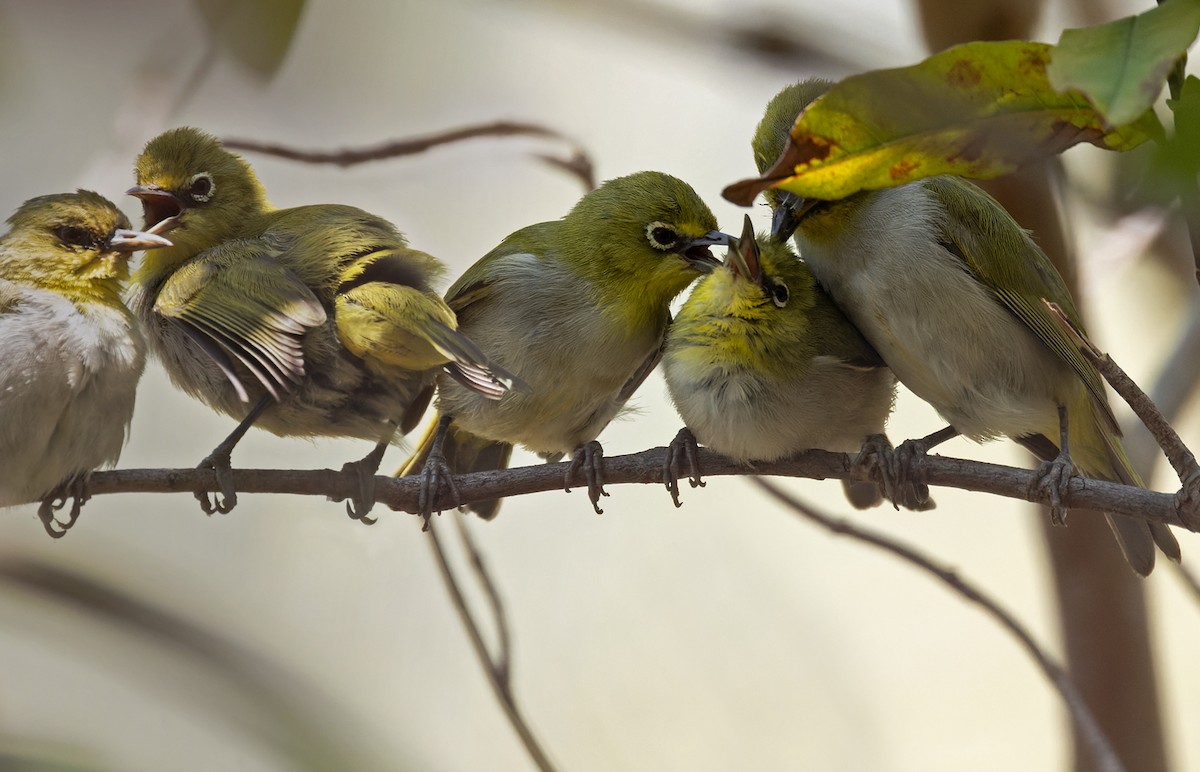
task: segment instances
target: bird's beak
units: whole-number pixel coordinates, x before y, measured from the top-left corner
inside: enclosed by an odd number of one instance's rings
[[[157,185],[149,184],[132,186],[125,194],[138,197],[142,201],[144,220],[144,228],[149,234],[160,235],[180,225],[179,218],[184,208],[182,202],[173,194]]]
[[[693,240],[680,250],[680,254],[691,267],[702,273],[708,273],[722,264],[709,251],[710,246],[730,244],[735,239],[728,234],[717,230],[713,230]]]
[[[727,252],[724,264],[734,275],[755,282],[761,281],[761,265],[758,255],[758,247],[750,217],[746,214],[741,238],[732,239]]]
[[[172,242],[161,236],[151,233],[126,229],[117,229],[109,240],[109,250],[119,252],[131,252],[173,246]]]
[[[807,203],[806,199],[787,191],[779,191],[779,205],[774,209],[772,224],[772,236],[782,243],[788,241],[801,222]]]

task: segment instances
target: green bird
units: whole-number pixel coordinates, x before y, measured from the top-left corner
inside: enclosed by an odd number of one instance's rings
[[[42,500],[38,514],[49,536],[60,538],[75,522],[86,499],[86,481],[91,470],[116,463],[127,438],[138,383],[145,364],[145,345],[134,318],[121,299],[121,284],[129,275],[128,259],[133,251],[170,246],[168,239],[130,229],[130,223],[115,205],[97,193],[81,190],[76,193],[42,196],[25,201],[8,220],[10,228],[0,239],[0,441],[0,507]],[[67,521],[59,521],[54,513],[64,506],[69,495],[74,499]]]
[[[664,480],[678,507],[678,487],[673,467],[679,455],[690,461],[692,486],[701,485],[694,452],[696,441],[741,463],[778,460],[810,448],[856,453],[870,437],[881,436],[894,402],[896,380],[877,353],[817,284],[810,270],[785,243],[768,236],[756,237],[747,215],[742,236],[730,246],[723,268],[699,280],[669,329],[662,366],[670,397],[687,426],[670,446]],[[847,498],[860,509],[882,501],[877,484],[844,482]],[[919,508],[910,492],[903,503]]]
[[[354,480],[347,514],[369,524],[375,473],[386,447],[417,424],[432,396],[437,373],[445,372],[485,400],[495,400],[520,381],[495,365],[457,327],[455,316],[432,287],[445,270],[436,258],[412,248],[390,222],[355,207],[327,204],[278,209],[268,204],[263,187],[248,164],[205,132],[186,127],[170,130],[151,140],[136,161],[136,185],[127,192],[142,201],[146,227],[157,233],[169,232],[175,246],[149,254],[132,277],[131,307],[146,326],[149,343],[175,385],[216,410],[241,420],[237,428],[199,466],[214,469],[222,495],[213,502],[198,491],[204,512],[228,512],[236,503],[229,453],[252,424],[281,436],[362,438],[378,444],[366,458],[342,467]]]
[[[783,240],[791,234],[816,278],[887,363],[899,380],[949,422],[949,427],[898,449],[911,455],[923,453],[941,441],[960,434],[979,442],[1007,435],[1043,459],[1039,484],[1048,485],[1056,518],[1061,519],[1061,495],[1073,467],[1093,478],[1143,486],[1122,448],[1119,428],[1109,405],[1101,377],[1060,328],[1043,301],[1055,302],[1074,325],[1084,328],[1067,287],[1048,258],[1002,206],[978,187],[958,177],[936,176],[894,188],[863,192],[838,201],[807,200],[773,188],[765,194],[775,213],[773,233]],[[786,88],[771,101],[753,139],[754,155],[761,173],[781,155],[796,116],[832,84],[812,79]],[[1155,564],[1155,543],[1171,560],[1180,560],[1179,544],[1167,526],[1110,514],[1108,520],[1131,568],[1147,576]]]
[[[498,400],[488,400],[446,377],[439,380],[438,409],[442,417],[399,473],[408,474],[423,469],[423,513],[429,514],[445,474],[452,488],[454,473],[506,467],[517,443],[551,461],[572,453],[566,484],[581,467],[587,475],[590,500],[596,510],[603,491],[600,469],[602,450],[595,439],[659,362],[670,319],[669,302],[696,278],[719,265],[708,247],[728,242],[708,207],[687,183],[661,172],[641,172],[610,180],[584,196],[564,218],[519,229],[472,266],[447,290],[446,301],[458,316],[460,328],[501,363],[521,374],[532,389],[524,393],[510,392]],[[488,520],[496,515],[499,499],[473,503],[469,508]]]

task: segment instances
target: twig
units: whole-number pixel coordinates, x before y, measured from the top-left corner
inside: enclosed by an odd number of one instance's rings
[[[478,582],[487,595],[496,627],[497,643],[497,651],[494,660],[494,666],[501,679],[503,687],[511,694],[511,635],[506,612],[497,586],[486,567],[481,553],[463,517],[454,517],[453,520]]]
[[[1064,670],[1041,649],[1023,625],[991,599],[950,570],[937,565],[919,553],[882,535],[864,530],[844,520],[835,519],[820,513],[816,509],[788,494],[774,484],[760,478],[752,478],[752,482],[799,514],[833,533],[859,540],[888,552],[931,574],[969,601],[978,605],[1014,636],[1030,655],[1061,696],[1067,709],[1089,746],[1100,770],[1119,772],[1125,769],[1076,686]]]
[[[1096,367],[1113,388],[1130,406],[1138,417],[1154,436],[1174,469],[1181,483],[1181,490],[1177,498],[1183,519],[1193,524],[1190,529],[1195,530],[1195,525],[1200,524],[1200,470],[1195,457],[1156,406],[1139,386],[1106,354],[1102,352],[1067,318],[1058,305],[1043,299],[1044,303],[1055,316],[1080,350]]]
[[[153,604],[87,575],[36,559],[6,555],[0,559],[0,586],[37,594],[45,607],[69,608],[184,658],[190,671],[198,666],[222,699],[212,705],[214,714],[283,756],[289,769],[319,771],[334,769],[379,770],[395,768],[395,761],[378,758],[344,722],[354,720],[345,707],[307,682],[302,674],[285,669],[272,660],[178,614],[178,610]],[[193,694],[196,684],[190,684],[180,693]],[[209,699],[197,699],[195,705],[210,705]]]
[[[278,144],[235,138],[222,139],[222,143],[227,149],[259,153],[311,164],[333,164],[344,168],[354,165],[416,154],[444,145],[483,137],[530,136],[566,143],[572,151],[567,158],[538,154],[539,159],[575,176],[588,191],[595,187],[594,166],[588,154],[578,143],[557,131],[537,124],[507,121],[495,121],[411,138],[391,141],[363,148],[347,148],[331,151],[304,150]]]
[[[428,530],[429,544],[437,560],[441,575],[458,614],[467,632],[478,659],[484,670],[487,678],[510,723],[514,728],[531,759],[541,772],[554,772],[555,768],[543,750],[522,715],[511,692],[508,676],[507,662],[502,669],[489,654],[480,629],[469,609],[464,596],[451,568],[437,533],[438,528],[432,521]]]
[[[916,459],[913,470],[931,485],[957,488],[1045,504],[1045,496],[1036,488],[1028,490],[1034,471],[934,455]],[[1180,518],[1173,495],[1111,482],[1074,477],[1067,490],[1074,507],[1110,512],[1198,531]],[[567,462],[465,474],[456,478],[461,500],[440,502],[447,508],[470,502],[547,491],[561,491]],[[782,461],[757,463],[753,470],[701,447],[697,458],[707,477],[754,474],[822,479],[859,479],[848,454],[813,450]],[[88,480],[88,493],[93,496],[120,493],[191,493],[196,490],[216,491],[216,482],[212,471],[193,469],[137,469],[93,472]],[[239,493],[278,493],[325,496],[341,501],[352,488],[344,475],[334,470],[274,470],[234,469],[232,478]],[[666,449],[659,446],[636,454],[605,457],[603,461],[605,485],[632,483],[661,485]],[[417,476],[398,478],[376,477],[376,500],[398,511],[417,512],[420,482]],[[580,508],[591,511],[581,500]]]

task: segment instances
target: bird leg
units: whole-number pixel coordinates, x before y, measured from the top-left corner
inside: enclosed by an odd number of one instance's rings
[[[272,399],[269,395],[261,398],[234,430],[207,456],[197,465],[197,469],[211,469],[215,474],[219,495],[214,495],[211,502],[207,493],[202,490],[195,491],[194,495],[206,515],[212,515],[215,511],[225,515],[237,505],[237,497],[232,478],[231,453],[233,449],[257,419],[272,403]]]
[[[663,468],[663,481],[676,507],[680,507],[678,477],[682,461],[689,465],[688,481],[691,487],[703,487],[707,484],[701,479],[698,460],[698,443],[692,431],[685,425],[667,447]]]
[[[1059,454],[1055,459],[1041,463],[1028,487],[1030,496],[1043,491],[1049,499],[1051,523],[1058,526],[1065,525],[1066,507],[1064,503],[1071,477],[1075,474],[1075,468],[1070,456],[1068,444],[1068,415],[1066,406],[1058,405],[1060,429]]]
[[[596,514],[603,514],[603,510],[597,505],[600,497],[609,495],[603,488],[603,450],[600,443],[593,440],[576,449],[573,454],[570,464],[566,472],[564,482],[564,489],[568,492],[577,472],[583,469],[588,489],[588,495]]]
[[[87,483],[88,473],[83,473],[63,483],[41,502],[38,509],[38,515],[47,533],[53,538],[61,538],[76,522],[83,506],[90,497],[87,491]],[[68,496],[73,500],[67,521],[59,521],[55,514],[65,506]]]
[[[913,511],[927,511],[937,506],[930,497],[928,486],[916,477],[915,468],[917,461],[938,445],[958,435],[957,431],[950,425],[920,439],[903,441],[898,447],[893,448],[886,436],[881,434],[869,436],[851,466],[867,466],[873,478],[878,477],[885,496],[897,510],[902,506]]]
[[[378,443],[369,454],[362,459],[344,464],[341,470],[342,474],[352,478],[351,487],[355,490],[346,506],[346,510],[349,517],[366,525],[372,525],[378,520],[368,516],[375,503],[375,475],[390,443],[390,438]]]
[[[422,530],[429,530],[429,521],[443,485],[448,488],[456,502],[461,500],[454,477],[453,471],[447,463],[442,450],[447,432],[452,419],[452,415],[442,415],[421,473],[418,503],[418,514],[423,518],[424,524]]]

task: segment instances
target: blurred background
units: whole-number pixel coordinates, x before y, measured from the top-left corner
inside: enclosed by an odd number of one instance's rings
[[[188,123],[217,134],[319,149],[357,146],[501,119],[538,122],[574,138],[592,155],[599,180],[654,168],[687,179],[710,204],[725,230],[738,230],[743,211],[719,197],[724,185],[754,173],[748,142],[768,98],[795,79],[913,63],[929,53],[914,6],[906,0],[688,0],[355,2],[267,0],[248,2],[9,0],[0,3],[0,214],[35,195],[87,187],[109,196],[140,223],[137,202],[123,196],[140,146],[166,128]],[[597,517],[580,491],[511,499],[494,523],[468,522],[504,596],[515,641],[514,689],[531,724],[562,770],[1058,770],[1070,765],[1067,718],[1057,697],[1027,657],[994,622],[907,565],[801,522],[739,478],[717,478],[674,508],[660,486],[614,486]],[[532,768],[485,681],[443,587],[417,518],[386,511],[371,529],[348,521],[341,505],[313,498],[246,495],[230,515],[205,518],[189,495],[114,495],[93,499],[67,539],[47,540],[31,505],[0,512],[0,565],[35,559],[62,567],[177,615],[188,627],[153,633],[130,608],[98,616],[99,601],[66,603],[11,581],[0,583],[0,753],[111,770],[276,770],[300,768],[523,770]],[[416,247],[441,257],[456,275],[517,227],[562,216],[582,192],[577,181],[533,157],[556,146],[531,139],[482,139],[346,170],[248,155],[277,206],[332,202],[357,205],[395,221]],[[1159,234],[1153,214],[1124,218],[1120,159],[1080,147],[1068,153],[1067,217],[1094,336],[1140,383],[1151,384],[1175,345],[1198,289],[1173,259],[1178,233]],[[1011,609],[1052,653],[1062,654],[1038,511],[1008,500],[937,489],[938,510],[922,514],[879,509],[852,516],[949,564]],[[1200,613],[1174,571],[1159,569],[1145,583],[1169,757],[1175,769],[1200,769]],[[123,467],[192,467],[233,428],[233,422],[174,390],[153,362],[144,377]],[[252,431],[233,454],[235,467],[336,468],[368,450],[358,442],[290,440]],[[636,396],[637,414],[611,425],[600,438],[611,456],[667,443],[681,426],[655,373]],[[1147,4],[1045,2],[1031,37],[1054,42],[1060,30],[1139,12]],[[895,441],[927,434],[943,423],[903,388],[888,432]],[[956,439],[940,453],[1030,466],[1010,442],[978,446]],[[832,511],[847,509],[837,482],[786,481],[787,488]],[[1194,407],[1176,423],[1187,441],[1200,439]],[[1200,556],[1200,538],[1180,533],[1185,556]],[[1157,488],[1174,491],[1179,483],[1160,471]],[[405,453],[393,448],[383,468],[398,466]]]

